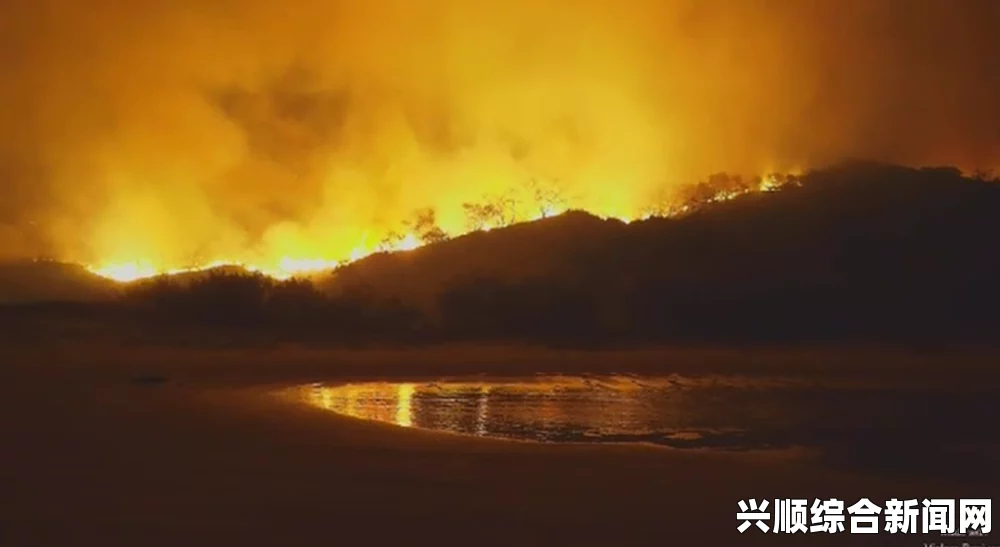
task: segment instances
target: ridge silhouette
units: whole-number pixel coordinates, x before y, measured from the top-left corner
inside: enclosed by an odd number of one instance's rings
[[[802,175],[801,184],[703,206],[681,218],[654,218],[629,224],[576,212],[487,232],[477,232],[403,253],[374,255],[315,280],[280,281],[247,273],[213,272],[181,279],[157,279],[128,285],[115,299],[69,307],[22,305],[1,314],[9,324],[30,315],[76,314],[91,322],[100,317],[157,332],[208,327],[253,337],[333,343],[407,343],[458,340],[533,342],[579,346],[662,343],[681,344],[987,344],[1000,332],[1000,255],[994,251],[1000,220],[1000,184],[984,174],[972,179],[951,168],[910,168],[866,162],[852,162]]]

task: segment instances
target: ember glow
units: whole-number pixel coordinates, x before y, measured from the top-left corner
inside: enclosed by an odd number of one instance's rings
[[[281,277],[325,269],[381,251],[403,251],[475,230],[488,230],[576,209],[623,221],[686,213],[691,207],[678,192],[711,173],[787,173],[854,157],[916,165],[953,164],[968,171],[1000,164],[997,52],[1000,3],[975,0],[912,0],[903,11],[894,0],[734,2],[730,0],[289,0],[279,3],[263,0],[9,0],[0,19],[0,168],[0,258],[50,257],[82,264],[109,278],[128,280],[227,263]],[[716,201],[770,188],[766,177],[761,186],[730,189],[710,197]]]
[[[277,279],[287,279],[292,277],[334,269],[338,266],[364,258],[378,252],[400,252],[409,251],[433,242],[427,236],[408,233],[401,236],[392,234],[375,247],[356,246],[347,257],[333,258],[295,258],[287,256],[280,257],[275,263],[262,264],[237,261],[219,261],[179,268],[162,268],[148,260],[120,262],[86,266],[88,270],[103,277],[122,282],[129,282],[158,276],[205,271],[223,267],[234,267],[250,272],[258,272]],[[799,180],[793,176],[781,178],[771,174],[737,188],[719,188],[698,203],[675,203],[664,209],[646,209],[638,217],[606,216],[627,223],[655,217],[677,217],[692,212],[699,206],[731,200],[750,193],[776,191],[789,184],[796,185]],[[488,218],[477,218],[475,212],[469,214],[472,218],[471,227],[454,235],[480,230],[484,231],[521,222],[530,222],[561,215],[565,210],[557,205],[550,203],[533,203],[533,208],[536,212],[531,216],[519,217],[517,211],[490,210]],[[450,235],[442,231],[438,237],[446,239]]]

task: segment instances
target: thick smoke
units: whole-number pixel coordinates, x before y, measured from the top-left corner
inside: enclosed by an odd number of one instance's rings
[[[0,24],[0,191],[0,248],[5,256],[46,256],[83,261],[150,260],[164,266],[219,259],[272,261],[281,255],[343,257],[358,245],[372,245],[422,209],[433,208],[439,225],[452,233],[465,227],[463,204],[541,183],[557,188],[565,204],[611,215],[633,215],[654,190],[725,170],[746,173],[817,166],[849,156],[916,164],[955,164],[970,170],[997,165],[1000,145],[1000,2],[967,0],[380,0],[145,0],[7,0]]]

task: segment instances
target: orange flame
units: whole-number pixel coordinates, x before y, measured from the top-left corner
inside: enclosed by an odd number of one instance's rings
[[[158,276],[197,272],[224,267],[240,268],[249,272],[260,273],[279,280],[331,270],[378,253],[408,252],[421,247],[433,241],[412,231],[386,240],[374,245],[367,244],[364,240],[354,247],[346,257],[339,258],[298,256],[285,255],[271,261],[255,263],[237,260],[218,260],[177,268],[161,268],[152,260],[144,258],[87,265],[89,271],[102,277],[125,283]],[[567,209],[554,203],[543,203],[533,208],[536,212],[519,221],[514,213],[483,220],[471,229],[452,231],[451,236],[477,231],[487,232],[495,228],[522,222],[532,222],[562,214]],[[762,192],[773,192],[790,183],[798,184],[797,179],[769,175],[760,178],[758,184],[742,186],[736,189],[719,189],[705,199],[703,203],[715,203],[732,200],[747,194]],[[631,216],[616,214],[595,214],[603,219],[614,218],[626,223],[657,217],[666,218],[681,216],[697,210],[699,203],[679,203],[662,210],[646,210],[639,215]]]

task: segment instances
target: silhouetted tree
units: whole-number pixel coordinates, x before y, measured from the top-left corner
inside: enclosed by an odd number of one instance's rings
[[[431,208],[425,208],[417,211],[413,220],[407,224],[412,227],[414,232],[421,241],[426,244],[438,243],[447,239],[448,235],[439,227],[437,223],[435,210]]]
[[[556,180],[544,181],[537,178],[530,178],[527,184],[527,190],[534,205],[537,209],[540,217],[545,218],[562,211],[566,208],[567,204],[563,188]]]
[[[494,228],[506,227],[518,222],[518,200],[512,193],[505,193],[499,195],[489,196],[481,203],[464,203],[462,206],[465,211],[467,227],[472,230],[480,230],[487,227]]]

